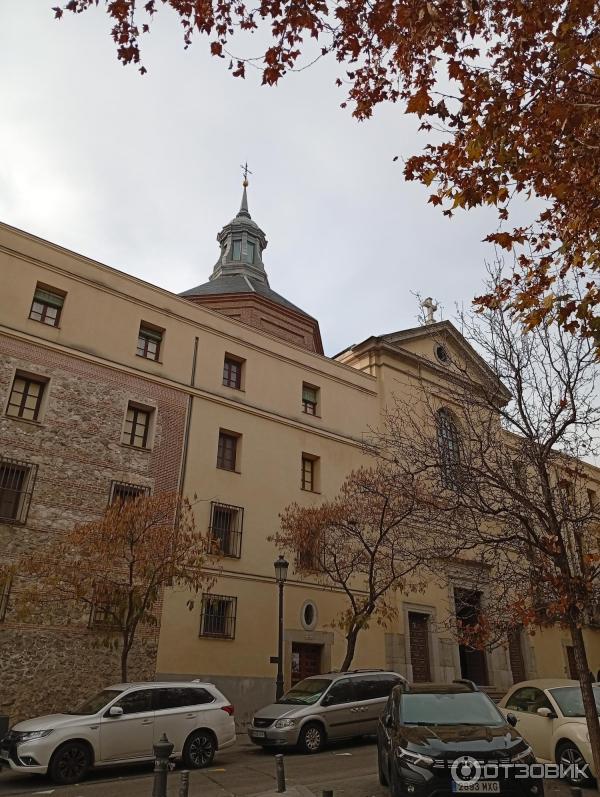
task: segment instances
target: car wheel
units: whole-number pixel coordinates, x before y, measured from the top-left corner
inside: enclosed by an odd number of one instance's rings
[[[381,749],[378,744],[378,771],[379,781],[380,785],[384,786],[388,786],[388,776],[387,769],[384,765]]]
[[[563,742],[558,747],[556,753],[556,760],[559,765],[568,766],[576,765],[582,768],[588,764],[579,749],[573,742]],[[566,778],[569,783],[576,786],[581,786],[589,781],[591,777],[579,776],[575,776]]]
[[[184,746],[182,757],[185,766],[190,769],[195,769],[204,768],[212,764],[216,751],[216,744],[214,736],[211,732],[204,730],[199,730],[192,733],[188,738]]]
[[[63,745],[57,749],[53,755],[48,769],[48,773],[52,781],[57,784],[62,785],[74,784],[81,780],[85,775],[90,767],[92,762],[92,757],[89,749],[85,744],[78,742],[71,742]]]
[[[323,748],[325,744],[325,735],[323,727],[317,723],[308,723],[302,728],[298,742],[298,746],[303,753],[312,754],[320,752]]]

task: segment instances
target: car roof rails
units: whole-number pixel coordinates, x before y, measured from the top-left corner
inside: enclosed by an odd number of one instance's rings
[[[355,669],[348,671],[348,672],[352,674],[357,673],[384,672],[386,671],[381,668],[357,668],[359,669]]]
[[[452,683],[461,684],[469,687],[471,691],[477,692],[480,691],[478,686],[475,683],[475,682],[469,679],[454,679]]]

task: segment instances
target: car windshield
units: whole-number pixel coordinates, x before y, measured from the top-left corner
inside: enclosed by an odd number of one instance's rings
[[[401,696],[400,710],[401,722],[406,725],[465,725],[498,726],[505,724],[504,718],[489,698],[480,692],[470,692],[466,693],[408,693]]]
[[[64,712],[71,715],[93,715],[97,713],[112,700],[122,693],[123,690],[115,689],[104,689],[93,697],[86,700],[75,709]]]
[[[581,689],[579,686],[570,686],[551,689],[549,690],[552,696],[558,705],[562,713],[566,717],[585,717]],[[593,687],[594,696],[598,713],[600,715],[600,687]]]
[[[289,704],[308,705],[316,703],[320,698],[324,692],[333,681],[326,679],[309,678],[302,681],[297,684],[276,702],[284,704]]]

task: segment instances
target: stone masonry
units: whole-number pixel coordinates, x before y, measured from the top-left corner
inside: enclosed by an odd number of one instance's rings
[[[185,393],[121,369],[102,366],[88,360],[5,336],[0,338],[0,458],[14,459],[38,466],[29,509],[25,524],[10,524],[0,521],[0,556],[4,563],[41,547],[53,535],[100,515],[108,504],[112,480],[148,487],[153,491],[177,489],[179,479],[187,402]],[[42,623],[18,621],[14,608],[14,597],[20,587],[16,578],[10,590],[6,615],[0,619],[0,713],[8,714],[12,721],[73,706],[102,687],[120,680],[119,655],[88,625],[86,616],[73,623],[70,612]],[[39,423],[6,417],[5,410],[16,371],[48,379]],[[120,442],[128,401],[134,401],[154,409],[152,449],[133,448]],[[154,678],[158,628],[141,632],[130,657],[130,679]]]

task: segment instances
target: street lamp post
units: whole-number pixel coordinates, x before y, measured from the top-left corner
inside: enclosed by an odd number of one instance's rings
[[[276,690],[276,699],[278,700],[282,697],[284,690],[283,659],[283,632],[284,628],[283,607],[283,594],[284,586],[287,576],[289,566],[288,562],[281,553],[274,564],[276,581],[278,586],[279,599],[278,610],[278,646],[277,667]]]

